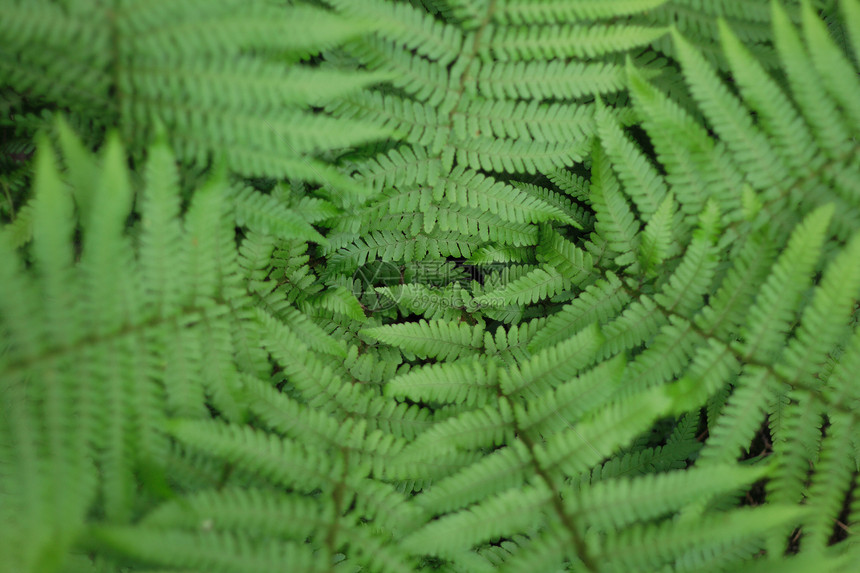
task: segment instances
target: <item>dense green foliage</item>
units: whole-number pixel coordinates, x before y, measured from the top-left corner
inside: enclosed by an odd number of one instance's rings
[[[860,571],[857,489],[860,460],[860,1],[532,0],[0,0],[0,573],[415,571],[762,571]]]

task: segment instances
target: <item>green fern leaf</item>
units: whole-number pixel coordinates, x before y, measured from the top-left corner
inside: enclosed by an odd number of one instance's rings
[[[536,3],[519,0],[500,1],[494,14],[494,18],[501,22],[505,22],[517,24],[542,24],[560,21],[595,20],[600,18],[617,17],[653,9],[665,3],[665,0],[608,0],[567,2],[563,1],[553,1]]]
[[[509,28],[500,28],[491,38],[484,49],[478,52],[483,59],[495,58],[502,61],[517,60],[530,60],[542,58],[595,58],[611,52],[626,50],[652,42],[665,33],[664,29],[629,26],[612,26],[602,25],[580,26],[560,26]]]
[[[748,547],[744,546],[747,539],[759,540],[764,532],[794,520],[803,513],[799,508],[782,506],[751,509],[745,508],[733,510],[696,523],[670,521],[658,526],[633,527],[608,543],[603,556],[617,567],[627,567],[637,571],[650,571],[683,558],[692,561],[690,570],[714,560],[708,557],[715,554],[731,555],[736,558],[735,550],[747,558],[754,554],[760,544],[754,542]],[[690,555],[693,547],[699,548]]]
[[[448,402],[480,407],[491,401],[495,393],[496,380],[497,374],[491,363],[476,359],[472,359],[435,365],[408,372],[393,378],[386,384],[386,394],[419,402]]]
[[[848,59],[841,53],[832,40],[824,24],[814,11],[808,0],[804,0],[801,5],[804,36],[809,47],[809,52],[813,63],[826,88],[837,104],[850,124],[850,131],[855,132],[860,131],[860,102],[857,98],[852,96],[860,91],[860,83],[855,70]]]
[[[625,135],[610,111],[603,105],[599,105],[596,113],[597,131],[608,158],[617,172],[626,192],[632,198],[643,221],[647,223],[662,205],[667,194],[667,188],[655,169]]]
[[[596,146],[593,155],[593,175],[590,200],[598,218],[595,224],[596,233],[608,242],[609,247],[619,254],[614,261],[621,266],[626,266],[634,263],[634,256],[639,247],[639,224],[632,212],[626,200],[621,193],[619,184],[610,171],[610,164],[607,158]]]
[[[296,542],[273,541],[259,542],[243,534],[211,532],[184,532],[142,527],[98,528],[92,532],[93,537],[104,547],[127,554],[137,559],[157,565],[183,568],[188,567],[211,571],[226,572],[241,570],[251,573],[260,573],[280,567],[284,563],[290,563],[304,571],[325,571],[328,565],[308,547]]]
[[[743,335],[742,351],[745,356],[761,360],[771,358],[774,353],[778,351],[794,317],[794,309],[799,301],[803,289],[809,284],[816,265],[829,223],[834,211],[832,206],[821,208],[809,215],[793,233],[783,254],[779,257],[750,312],[750,325]]]
[[[542,266],[515,280],[498,289],[488,291],[475,299],[476,304],[484,306],[527,305],[550,297],[562,290],[566,282],[563,275],[550,266]]]
[[[718,491],[730,491],[741,486],[748,485],[764,477],[766,472],[761,468],[741,468],[733,466],[726,466],[719,469],[691,469],[684,472],[673,472],[661,474],[650,474],[635,478],[619,478],[598,482],[587,490],[566,500],[567,510],[572,514],[584,515],[591,526],[606,530],[621,529],[637,522],[648,520],[678,509],[708,493]]]
[[[428,321],[422,320],[418,322],[362,329],[362,333],[369,338],[398,347],[407,352],[422,358],[435,358],[440,360],[453,359],[474,354],[482,347],[483,329],[462,323],[453,323],[442,321]]]

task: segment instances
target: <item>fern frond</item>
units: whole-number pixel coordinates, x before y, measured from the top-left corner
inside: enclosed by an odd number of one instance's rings
[[[341,249],[330,257],[330,265],[339,270],[349,272],[375,259],[409,262],[442,257],[468,258],[479,242],[478,238],[468,236],[453,232],[430,234],[421,234],[411,237],[403,232],[395,232],[379,231],[358,239],[355,243]]]
[[[383,427],[403,425],[401,435],[413,435],[421,432],[413,426],[422,426],[421,415],[414,411],[410,414],[405,406],[399,408],[392,402],[382,401],[369,388],[346,381],[327,363],[329,359],[313,354],[286,325],[258,310],[255,314],[262,327],[261,341],[282,367],[291,385],[300,393],[307,404],[327,412],[366,416],[368,421]],[[298,355],[302,360],[295,360]]]
[[[334,0],[277,5],[265,0],[0,1],[0,163],[0,253],[0,553],[0,570],[20,573],[285,569],[376,572],[607,571],[851,570],[860,567],[855,537],[860,436],[858,429],[860,198],[857,0],[750,0],[744,3],[692,0]],[[30,177],[31,139],[62,111],[70,115],[40,136]]]
[[[794,318],[795,309],[803,291],[810,284],[834,209],[831,205],[812,212],[793,232],[786,248],[775,264],[769,277],[762,287],[754,305],[749,312],[750,321],[743,334],[743,342],[741,346],[744,356],[766,361],[778,350]]]
[[[388,381],[386,385],[386,394],[409,399],[418,402],[447,402],[476,407],[481,407],[492,400],[495,395],[497,373],[491,362],[475,359],[471,359],[433,365],[399,375]]]
[[[694,41],[695,48],[705,57],[708,62],[721,68],[725,67],[725,58],[719,47],[717,21],[721,18],[725,19],[733,29],[737,30],[741,38],[755,54],[757,58],[770,67],[774,67],[777,63],[773,48],[768,44],[772,37],[771,20],[768,5],[770,0],[751,0],[742,4],[717,2],[701,2],[697,0],[671,0],[652,10],[643,11],[630,18],[634,23],[652,26],[674,26],[686,37]],[[654,43],[654,48],[670,57],[676,57],[676,46],[666,36]]]
[[[815,153],[812,135],[777,82],[773,80],[762,66],[731,31],[726,23],[720,21],[720,35],[726,56],[746,102],[758,115],[759,121],[788,165],[806,166],[813,161]]]
[[[467,506],[489,495],[502,492],[514,486],[522,484],[531,471],[532,460],[527,447],[518,440],[487,455],[482,455],[471,464],[434,483],[431,488],[417,497],[416,502],[428,512],[437,513],[450,511]]]
[[[328,456],[324,452],[312,449],[292,440],[278,438],[249,428],[212,422],[173,421],[169,426],[170,433],[187,446],[236,465],[245,473],[265,478],[273,482],[305,492],[311,491],[326,483],[326,493],[330,495],[334,488],[346,488],[364,500],[360,502],[369,517],[378,517],[381,524],[393,525],[398,522],[413,521],[416,515],[413,510],[402,507],[402,502],[396,501],[397,495],[391,490],[386,493],[355,475],[347,484],[338,477],[343,473],[343,458]],[[382,505],[372,506],[373,499],[384,494],[389,500]]]
[[[565,216],[561,210],[525,192],[486,177],[474,171],[457,167],[451,174],[443,180],[443,184],[434,191],[435,199],[443,196],[453,203],[487,210],[511,222],[535,223],[553,219],[565,220]]]
[[[810,466],[817,463],[822,438],[821,431],[823,420],[823,405],[809,393],[796,391],[789,394],[790,402],[785,409],[785,419],[782,431],[775,437],[773,447],[777,465],[772,478],[767,485],[767,497],[777,503],[797,503],[804,497]],[[775,531],[768,542],[773,551],[784,551],[786,543],[787,531]]]
[[[618,568],[625,567],[635,571],[651,571],[682,559],[695,560],[691,565],[691,569],[713,560],[709,556],[721,554],[743,559],[752,556],[761,546],[761,536],[769,530],[791,522],[804,513],[800,508],[781,506],[760,508],[742,508],[723,513],[698,522],[669,521],[657,526],[634,526],[608,542],[604,549],[603,557]],[[731,555],[739,549],[740,556]],[[747,540],[754,541],[747,547]]]
[[[199,492],[161,504],[143,518],[141,525],[150,528],[181,528],[190,532],[195,530],[251,532],[270,535],[280,538],[295,538],[302,539],[315,533],[323,526],[328,525],[333,516],[331,504],[292,494],[279,493],[274,495],[270,490],[228,488],[220,491],[209,490]]]
[[[673,314],[670,318],[670,324],[664,325],[649,343],[647,348],[641,351],[630,365],[631,373],[636,382],[630,385],[634,388],[643,388],[676,379],[688,365],[697,348],[704,343],[704,339],[700,336],[691,323]]]
[[[485,241],[492,241],[502,244],[508,244],[516,246],[534,245],[537,241],[537,230],[535,226],[523,223],[511,223],[498,216],[472,208],[466,208],[445,202],[445,203],[427,206],[422,215],[425,232],[431,232],[437,225],[441,231],[455,231],[464,235],[476,235]],[[403,214],[401,221],[408,220],[409,214]]]
[[[274,570],[284,563],[291,563],[305,571],[324,571],[329,566],[320,555],[315,555],[311,548],[300,543],[270,540],[260,541],[243,534],[214,532],[185,532],[151,528],[127,526],[95,529],[91,534],[101,546],[130,555],[136,559],[156,565],[184,568],[188,567],[225,573],[240,570],[255,573]]]
[[[540,393],[572,377],[577,371],[590,364],[603,341],[602,333],[596,324],[591,324],[560,343],[542,350],[531,357],[526,361],[509,370],[500,372],[500,387],[505,395],[521,395],[527,391]]]
[[[447,452],[461,450],[477,449],[489,446],[499,446],[510,442],[514,436],[513,413],[510,403],[505,399],[501,399],[479,408],[472,409],[438,422],[407,448],[402,455],[406,458],[431,458],[443,455]]]
[[[235,203],[236,222],[257,232],[269,235],[273,235],[280,239],[300,239],[325,244],[326,240],[317,230],[313,228],[305,218],[273,197],[265,195],[248,186],[235,190],[233,199]]]
[[[411,538],[407,537],[403,542],[407,548],[443,556],[454,555],[458,549],[466,549],[483,541],[488,541],[523,531],[528,531],[540,523],[543,506],[547,504],[552,493],[546,485],[535,484],[524,487],[517,487],[490,498],[480,504],[443,517],[430,523]]]
[[[831,425],[827,428],[827,435],[822,439],[820,457],[809,487],[807,501],[811,510],[804,527],[805,532],[804,545],[814,552],[822,550],[828,546],[845,501],[845,497],[854,487],[856,464],[851,453],[852,429],[854,424],[853,415],[830,414]]]
[[[473,90],[479,95],[496,99],[513,98],[536,100],[551,98],[562,100],[578,98],[588,94],[604,94],[617,92],[624,87],[624,70],[620,65],[609,62],[589,62],[554,60],[534,60],[536,61],[495,62],[482,64],[474,79],[467,79],[465,83],[466,89]]]
[[[656,303],[654,299],[643,295],[624,309],[622,313],[603,326],[605,341],[601,355],[610,356],[635,347],[649,339],[657,333],[659,329],[668,323],[668,317],[660,305]]]
[[[567,194],[578,200],[583,201],[589,197],[590,185],[590,181],[587,179],[572,173],[566,170],[554,170],[546,176],[563,191]]]
[[[502,61],[532,60],[547,58],[595,58],[614,52],[627,50],[650,43],[665,34],[665,29],[629,26],[595,25],[585,26],[566,25],[561,26],[497,28],[485,47],[478,52],[482,59],[494,59]]]
[[[369,31],[368,20],[348,20],[329,11],[307,5],[276,7],[254,0],[237,16],[233,0],[217,0],[203,7],[191,2],[168,6],[163,3],[127,2],[113,10],[92,0],[74,1],[75,16],[65,15],[65,8],[46,2],[6,6],[10,14],[0,32],[7,48],[2,76],[9,85],[67,109],[77,117],[94,123],[94,132],[116,124],[138,156],[154,136],[156,122],[167,126],[173,149],[183,160],[205,164],[214,156],[225,155],[228,166],[245,175],[283,176],[287,174],[349,189],[348,181],[323,164],[308,169],[312,152],[363,142],[389,134],[370,123],[353,123],[354,129],[342,131],[327,117],[308,109],[384,79],[389,75],[314,69],[297,63],[300,59],[337,45]],[[289,65],[273,61],[274,54],[285,58]]]
[[[549,528],[545,531],[531,535],[528,539],[528,543],[513,552],[511,558],[497,568],[497,570],[506,573],[526,573],[530,571],[553,570],[562,568],[566,559],[573,553],[569,543],[569,536],[566,531],[555,528]]]
[[[597,131],[608,158],[617,172],[627,194],[633,199],[642,220],[647,223],[660,207],[668,192],[665,184],[655,169],[625,135],[616,120],[606,106],[598,105],[596,115]]]
[[[175,273],[175,269],[185,267],[186,253],[182,247],[182,233],[178,218],[179,212],[178,179],[172,155],[164,144],[151,148],[146,177],[148,185],[140,209],[147,220],[140,237],[140,258],[148,305],[157,308],[157,316],[166,317],[178,311],[188,284],[184,275]]]
[[[307,301],[307,304],[326,309],[336,314],[340,314],[351,319],[359,322],[363,322],[367,320],[364,309],[356,297],[355,294],[345,287],[341,286],[335,288],[329,289],[314,299]]]
[[[341,357],[347,356],[342,341],[336,339],[327,333],[307,315],[293,307],[287,307],[276,315],[311,349],[319,352]]]
[[[230,420],[242,417],[233,386],[241,352],[235,342],[248,325],[227,315],[227,303],[239,310],[248,304],[244,290],[236,287],[234,228],[223,213],[224,184],[216,181],[194,198],[182,226],[179,216],[179,187],[172,156],[162,141],[153,147],[143,173],[139,228],[132,235],[124,228],[131,213],[133,193],[125,155],[116,138],[111,136],[100,165],[62,125],[61,147],[69,155],[83,159],[70,170],[72,182],[95,188],[70,191],[61,177],[46,141],[38,163],[33,223],[32,269],[15,268],[20,256],[4,244],[3,287],[19,289],[3,293],[2,332],[2,403],[9,401],[10,417],[25,416],[32,436],[48,447],[31,461],[4,472],[3,481],[25,478],[37,462],[46,476],[66,476],[63,495],[40,478],[35,481],[45,491],[29,499],[34,509],[53,496],[56,517],[33,513],[33,523],[58,521],[53,559],[60,560],[70,538],[64,537],[83,513],[96,511],[117,524],[130,518],[138,501],[137,478],[148,488],[164,479],[168,443],[160,429],[168,412],[199,418],[212,405]],[[39,533],[9,554],[29,553],[31,558],[42,559]],[[4,428],[1,447],[21,447],[28,439]],[[82,200],[80,234],[72,210],[72,199]],[[178,265],[198,272],[178,275],[164,265]],[[16,395],[16,388],[25,378],[30,389],[26,395]],[[20,322],[21,312],[27,313],[28,321]],[[208,232],[200,236],[201,224]]]
[[[789,17],[785,9],[775,0],[772,4],[772,14],[774,30],[774,42],[781,57],[792,92],[815,137],[818,146],[832,158],[839,158],[852,147],[851,138],[832,99],[828,96],[822,84],[822,80]]]
[[[478,305],[484,306],[527,305],[548,298],[561,291],[565,285],[565,277],[552,267],[544,265],[505,285],[501,288],[488,291],[474,299]]]
[[[805,308],[795,335],[784,350],[777,370],[786,380],[807,382],[824,361],[828,353],[846,337],[848,330],[845,320],[849,310],[860,295],[860,272],[855,262],[860,259],[860,237],[855,236],[826,268],[814,292],[812,302]]]
[[[762,233],[757,233],[748,237],[741,248],[737,250],[733,258],[733,266],[726,274],[715,294],[711,296],[709,302],[695,318],[697,325],[708,333],[715,333],[724,339],[739,330],[746,321],[746,314],[756,295],[758,287],[766,280],[777,254],[774,250],[773,242]]]
[[[690,469],[684,472],[672,472],[660,474],[651,474],[634,478],[617,478],[596,483],[586,490],[575,494],[565,501],[566,508],[571,514],[584,516],[591,526],[604,530],[621,529],[635,523],[671,513],[706,494],[717,491],[728,491],[755,482],[767,473],[763,468],[742,468],[728,465],[720,468]]]
[[[860,81],[857,77],[857,71],[848,58],[838,49],[820,18],[814,11],[808,0],[802,0],[801,11],[804,36],[808,45],[811,59],[825,87],[840,108],[849,124],[849,130],[854,133],[860,130],[860,101],[853,95],[860,91]]]
[[[398,3],[385,0],[332,0],[331,4],[352,17],[374,22],[379,33],[388,40],[393,41],[427,58],[438,62],[441,66],[446,66],[458,57],[464,41],[462,34],[457,28],[439,21],[408,4]]]
[[[26,5],[6,2],[4,6],[4,21],[0,29],[6,54],[0,75],[4,84],[17,87],[20,91],[33,90],[63,104],[74,106],[93,106],[89,111],[95,115],[108,109],[106,94],[109,83],[108,76],[98,73],[108,65],[109,57],[107,46],[109,42],[104,15],[76,15],[70,18],[61,6],[43,1]],[[30,50],[34,44],[40,45],[49,58],[44,58]]]
[[[133,16],[123,20],[124,28],[133,33],[135,47],[146,53],[150,50],[161,55],[161,42],[174,47],[180,54],[200,52],[212,55],[224,55],[233,53],[236,47],[271,51],[276,53],[295,52],[301,55],[340,44],[366,30],[367,22],[359,22],[358,30],[353,23],[347,23],[337,16],[309,5],[292,6],[288,18],[280,8],[264,4],[251,4],[237,17],[233,10],[235,5],[232,0],[222,0],[209,5],[205,20],[194,20],[195,14],[199,16],[199,7],[192,4],[165,5],[158,3],[134,6]],[[233,23],[233,29],[223,27],[225,23]]]
[[[668,194],[664,199],[651,219],[643,230],[640,246],[640,260],[643,270],[650,272],[676,253],[676,242],[672,239],[683,234],[677,227],[677,204],[672,194]]]
[[[562,341],[572,332],[576,332],[593,323],[604,323],[610,318],[615,316],[631,300],[622,283],[614,274],[608,272],[604,278],[600,279],[594,284],[589,286],[570,304],[565,306],[557,313],[549,318],[544,328],[537,333],[529,345],[529,349],[533,352]]]
[[[435,358],[440,360],[453,359],[474,354],[482,347],[483,329],[463,323],[454,323],[436,320],[430,321],[421,320],[419,322],[376,327],[363,329],[361,333],[372,339],[401,348],[406,352],[422,358]]]
[[[533,252],[529,249],[520,247],[505,247],[494,245],[488,245],[475,250],[469,260],[477,264],[492,263],[504,263],[527,264],[536,262]]]
[[[566,215],[565,222],[570,225],[575,229],[582,230],[593,227],[594,216],[585,207],[574,202],[570,198],[547,187],[541,186],[515,181],[511,183],[519,189],[526,191],[531,195],[539,197],[546,202],[551,204],[558,208]]]
[[[710,121],[714,129],[732,152],[734,160],[740,165],[753,185],[760,188],[778,186],[783,178],[784,165],[761,132],[755,127],[742,106],[718,78],[716,73],[686,40],[677,34],[675,40],[683,68],[693,96]]]
[[[625,361],[617,356],[553,388],[548,389],[527,403],[527,409],[517,403],[514,408],[518,430],[536,435],[550,435],[567,427],[607,404],[620,386],[625,372]]]
[[[526,102],[512,102],[508,100],[497,100],[474,98],[464,105],[462,111],[453,116],[453,130],[455,135],[463,139],[467,138],[469,131],[491,136],[497,139],[507,138],[540,142],[555,143],[573,139],[583,139],[587,131],[591,128],[593,111],[590,107],[559,104],[540,104],[536,101]]]
[[[701,455],[702,463],[715,463],[726,462],[737,457],[740,449],[746,449],[763,421],[769,405],[777,396],[780,389],[778,382],[769,371],[760,367],[747,366],[744,372],[739,378],[731,395],[723,411],[710,428],[710,437]]]
[[[371,428],[364,419],[354,419],[347,423],[339,423],[335,418],[326,413],[317,412],[288,397],[256,379],[244,377],[245,385],[251,396],[250,408],[266,425],[282,434],[324,451],[338,451],[348,454],[353,462],[359,465],[369,464],[377,475],[385,474],[387,465],[403,450],[405,443],[393,434]]]
[[[572,3],[563,1],[530,2],[519,0],[506,0],[498,3],[493,17],[500,22],[516,24],[548,24],[560,21],[596,20],[602,18],[618,17],[643,11],[651,10],[665,3],[666,0],[628,0],[580,1]]]
[[[718,259],[716,241],[719,231],[719,212],[714,203],[708,203],[700,216],[700,224],[678,266],[669,277],[666,285],[660,292],[654,295],[654,300],[669,312],[688,317],[701,306],[701,298],[707,293],[715,272]]]
[[[434,143],[434,138],[440,119],[434,107],[392,94],[384,94],[364,91],[342,99],[328,110],[342,121],[346,119],[373,120],[400,134],[404,141],[422,146],[429,146]]]
[[[529,357],[528,345],[532,338],[543,328],[545,322],[542,318],[524,324],[512,325],[506,329],[502,327],[497,328],[495,332],[495,338],[488,332],[484,332],[485,355],[492,357],[496,357],[508,364],[514,364]]]
[[[413,96],[417,100],[437,107],[452,91],[448,70],[425,58],[418,54],[402,53],[397,44],[382,38],[366,38],[361,42],[356,42],[351,47],[352,55],[372,70],[385,70],[391,73],[390,80],[394,86]]]
[[[651,137],[659,159],[666,170],[666,181],[688,218],[696,217],[700,213],[708,199],[716,200],[721,212],[726,214],[727,221],[734,220],[741,208],[741,201],[736,190],[741,187],[743,180],[741,175],[722,142],[715,143],[704,127],[677,103],[646,81],[645,77],[629,63],[628,72],[631,94],[643,117],[643,125]]]
[[[857,560],[856,551],[843,552],[834,550],[823,553],[813,553],[779,557],[773,557],[766,560],[752,560],[740,567],[737,571],[741,573],[765,573],[769,570],[776,568],[787,573],[801,573],[814,569],[826,573],[837,573],[856,566]]]
[[[603,239],[607,241],[609,247],[616,252],[615,262],[622,267],[634,263],[639,246],[639,223],[621,192],[619,184],[612,173],[608,158],[595,146],[593,154],[593,173],[590,199],[596,214],[595,232]]]
[[[456,283],[442,290],[418,283],[407,284],[389,287],[377,287],[376,291],[391,300],[404,315],[417,314],[429,320],[435,320],[456,321],[464,318],[464,309],[475,308],[470,295]]]
[[[425,182],[430,185],[435,185],[439,172],[440,166],[438,158],[429,157],[424,147],[406,147],[392,149],[386,154],[381,154],[357,166],[359,170],[355,177],[359,182],[376,190],[381,190],[386,187],[409,189],[411,185],[421,182]],[[427,204],[426,198],[422,203]]]
[[[645,429],[657,418],[668,413],[672,407],[672,401],[661,388],[642,392],[601,409],[598,413],[555,434],[544,444],[537,445],[534,450],[535,461],[549,474],[561,473],[565,475],[577,475],[606,456],[606,452],[610,452],[626,443]]]
[[[858,20],[857,17],[860,13],[860,8],[854,3],[846,2],[841,4],[843,15],[843,20],[849,32],[849,37],[855,58],[855,62],[860,56],[860,28],[857,24]]]
[[[539,261],[559,271],[566,281],[578,286],[590,282],[594,279],[593,271],[594,261],[592,256],[575,245],[556,232],[549,226],[542,226],[540,241],[537,247],[536,252]]]
[[[491,137],[477,136],[458,144],[446,147],[442,152],[456,158],[457,162],[474,170],[520,173],[535,173],[563,167],[573,162],[581,161],[585,156],[588,146],[588,139],[571,139],[558,142],[533,141],[518,139],[499,139]]]
[[[401,367],[401,358],[398,351],[394,349],[387,351],[378,348],[376,352],[365,349],[361,354],[358,345],[351,345],[344,364],[352,377],[361,382],[377,384],[381,384],[393,378],[397,372],[406,369]]]

